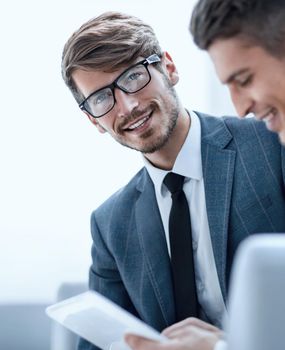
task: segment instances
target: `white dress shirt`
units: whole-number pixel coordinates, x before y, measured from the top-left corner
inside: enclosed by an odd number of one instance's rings
[[[196,283],[198,300],[203,310],[212,322],[221,327],[223,316],[225,312],[225,307],[219,283],[213,252],[209,229],[206,206],[204,182],[202,169],[201,148],[201,128],[198,116],[193,112],[191,112],[191,125],[186,139],[176,159],[172,172],[185,176],[184,191],[189,205],[192,231],[192,241]],[[165,232],[168,249],[170,256],[169,234],[168,221],[172,202],[171,195],[167,188],[163,183],[164,178],[168,171],[162,170],[155,167],[144,157],[144,162],[148,172],[154,184],[156,197]]]

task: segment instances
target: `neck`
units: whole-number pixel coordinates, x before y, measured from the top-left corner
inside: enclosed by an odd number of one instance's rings
[[[191,121],[189,116],[186,110],[182,110],[178,117],[176,125],[166,144],[162,148],[155,152],[150,154],[143,154],[155,167],[165,170],[171,170],[173,167],[178,154],[180,151],[184,143],[191,125]]]

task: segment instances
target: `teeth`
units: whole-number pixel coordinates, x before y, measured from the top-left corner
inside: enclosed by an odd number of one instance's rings
[[[257,114],[256,117],[259,121],[260,120],[266,122],[270,120],[274,117],[275,113],[275,110],[273,109],[271,109],[266,112],[267,113],[261,114]]]
[[[270,111],[263,119],[264,122],[267,122],[271,120],[274,116],[274,115],[273,111]]]
[[[270,114],[264,118],[263,119],[264,122],[268,122],[273,116],[272,112],[271,114]]]
[[[149,119],[149,116],[148,116],[144,118],[135,123],[128,127],[130,128],[127,128],[132,130],[139,127],[140,126],[148,119]]]

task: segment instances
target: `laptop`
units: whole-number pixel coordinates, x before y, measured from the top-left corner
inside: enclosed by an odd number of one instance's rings
[[[235,258],[229,293],[229,316],[225,328],[228,335],[228,340],[229,350],[285,350],[285,234],[258,234],[249,237],[243,241],[239,247]]]

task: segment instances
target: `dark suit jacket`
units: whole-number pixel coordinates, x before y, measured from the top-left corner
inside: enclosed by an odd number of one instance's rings
[[[266,130],[265,125],[252,119],[240,120],[234,117],[217,118],[197,113],[201,123],[201,147],[207,211],[211,238],[217,271],[222,293],[225,301],[227,296],[227,284],[234,254],[241,240],[253,233],[276,232],[285,232],[285,195],[284,191],[285,175],[285,155],[284,148],[280,146],[276,135]],[[93,242],[92,251],[93,263],[90,270],[90,288],[100,292],[160,331],[175,322],[175,315],[169,257],[162,223],[154,191],[154,185],[144,167],[126,186],[117,192],[97,209],[92,215],[91,224]],[[93,347],[81,339],[79,349],[93,349]]]

